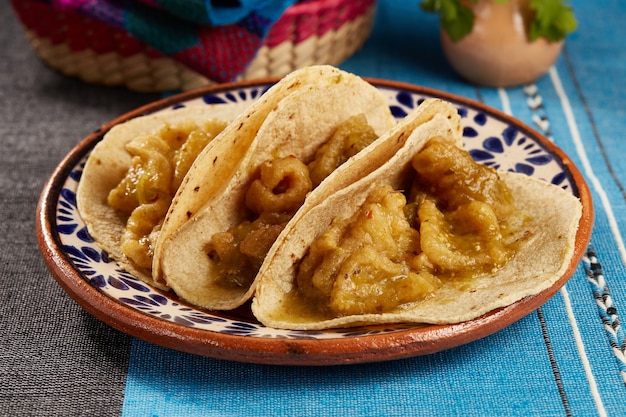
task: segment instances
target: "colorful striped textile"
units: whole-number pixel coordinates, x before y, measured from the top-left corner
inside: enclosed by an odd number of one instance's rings
[[[154,48],[155,55],[162,54],[172,57],[191,69],[216,82],[232,81],[243,72],[254,57],[273,24],[295,0],[230,1],[176,0],[132,0],[128,1],[108,0],[30,0],[13,2],[27,27],[47,34],[52,28],[45,29],[51,24],[59,24],[54,17],[54,12],[63,12],[64,19],[79,19],[83,16],[94,20],[89,30],[104,32],[115,29],[119,33],[117,42],[126,42],[129,56],[141,49],[139,42]],[[116,42],[109,36],[90,36],[82,32],[66,34],[70,45],[77,45],[94,39],[96,50],[107,51],[106,42]]]

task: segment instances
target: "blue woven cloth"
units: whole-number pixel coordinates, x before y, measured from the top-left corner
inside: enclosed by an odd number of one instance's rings
[[[571,2],[579,20],[579,30],[569,37],[564,51],[551,71],[532,85],[505,89],[477,88],[459,79],[446,63],[439,45],[437,17],[421,13],[415,2],[380,1],[375,29],[366,47],[341,67],[361,75],[404,81],[439,89],[478,100],[515,116],[551,138],[572,158],[590,184],[595,203],[596,223],[587,255],[567,285],[537,311],[494,335],[454,349],[427,356],[376,364],[315,368],[265,366],[226,362],[179,353],[137,340],[132,345],[123,410],[123,416],[276,416],[449,416],[559,416],[626,415],[626,340],[620,320],[626,312],[626,250],[623,243],[626,233],[626,166],[623,162],[626,121],[626,50],[624,46],[626,3],[613,0],[601,4],[579,0]]]

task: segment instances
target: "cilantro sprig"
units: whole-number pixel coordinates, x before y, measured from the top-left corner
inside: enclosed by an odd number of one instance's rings
[[[527,23],[529,40],[533,41],[541,37],[545,38],[550,41],[558,41],[564,38],[567,34],[576,30],[577,22],[573,11],[568,0],[530,0],[529,6],[532,16],[531,20]],[[475,3],[479,0],[468,0],[463,2],[459,0],[423,0],[420,4],[423,11],[439,13],[441,26],[454,42],[458,41],[471,32],[474,24],[474,15],[471,9],[462,3]],[[497,3],[505,3],[510,0],[492,0]]]
[[[576,30],[577,26],[577,22],[572,8],[568,5],[566,1],[554,0],[530,0],[530,9],[533,10],[535,15],[530,24],[529,33],[529,37],[530,41],[543,37],[550,41],[557,41],[563,39],[567,34]]]

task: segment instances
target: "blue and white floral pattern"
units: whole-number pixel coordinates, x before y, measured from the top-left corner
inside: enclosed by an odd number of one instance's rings
[[[360,336],[405,330],[409,325],[373,326],[359,328],[313,332],[309,331],[293,331],[269,328],[258,323],[246,307],[230,312],[215,312],[199,310],[180,301],[173,295],[153,288],[125,271],[98,246],[90,236],[76,208],[76,191],[87,156],[82,159],[69,173],[58,196],[55,227],[65,255],[85,280],[105,297],[109,297],[128,308],[156,318],[183,326],[244,337],[303,339],[328,339]],[[457,102],[458,113],[462,116],[464,146],[476,160],[498,169],[521,172],[553,183],[565,188],[571,188],[572,180],[564,170],[559,159],[542,146],[536,139],[496,116]],[[250,102],[259,98],[270,85],[260,85],[221,92],[200,97],[178,104],[172,107],[195,106]],[[388,98],[390,109],[396,118],[402,118],[428,97],[408,91],[401,91],[387,87],[380,88]]]

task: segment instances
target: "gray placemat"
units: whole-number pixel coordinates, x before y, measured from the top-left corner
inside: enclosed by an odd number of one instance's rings
[[[157,98],[153,95],[134,94],[127,90],[88,85],[60,74],[40,62],[31,49],[8,2],[3,2],[0,8],[0,169],[0,416],[29,415],[119,415],[122,403],[131,338],[103,324],[82,310],[57,284],[47,270],[38,249],[35,233],[35,211],[39,195],[45,181],[58,163],[76,143],[110,119]]]

